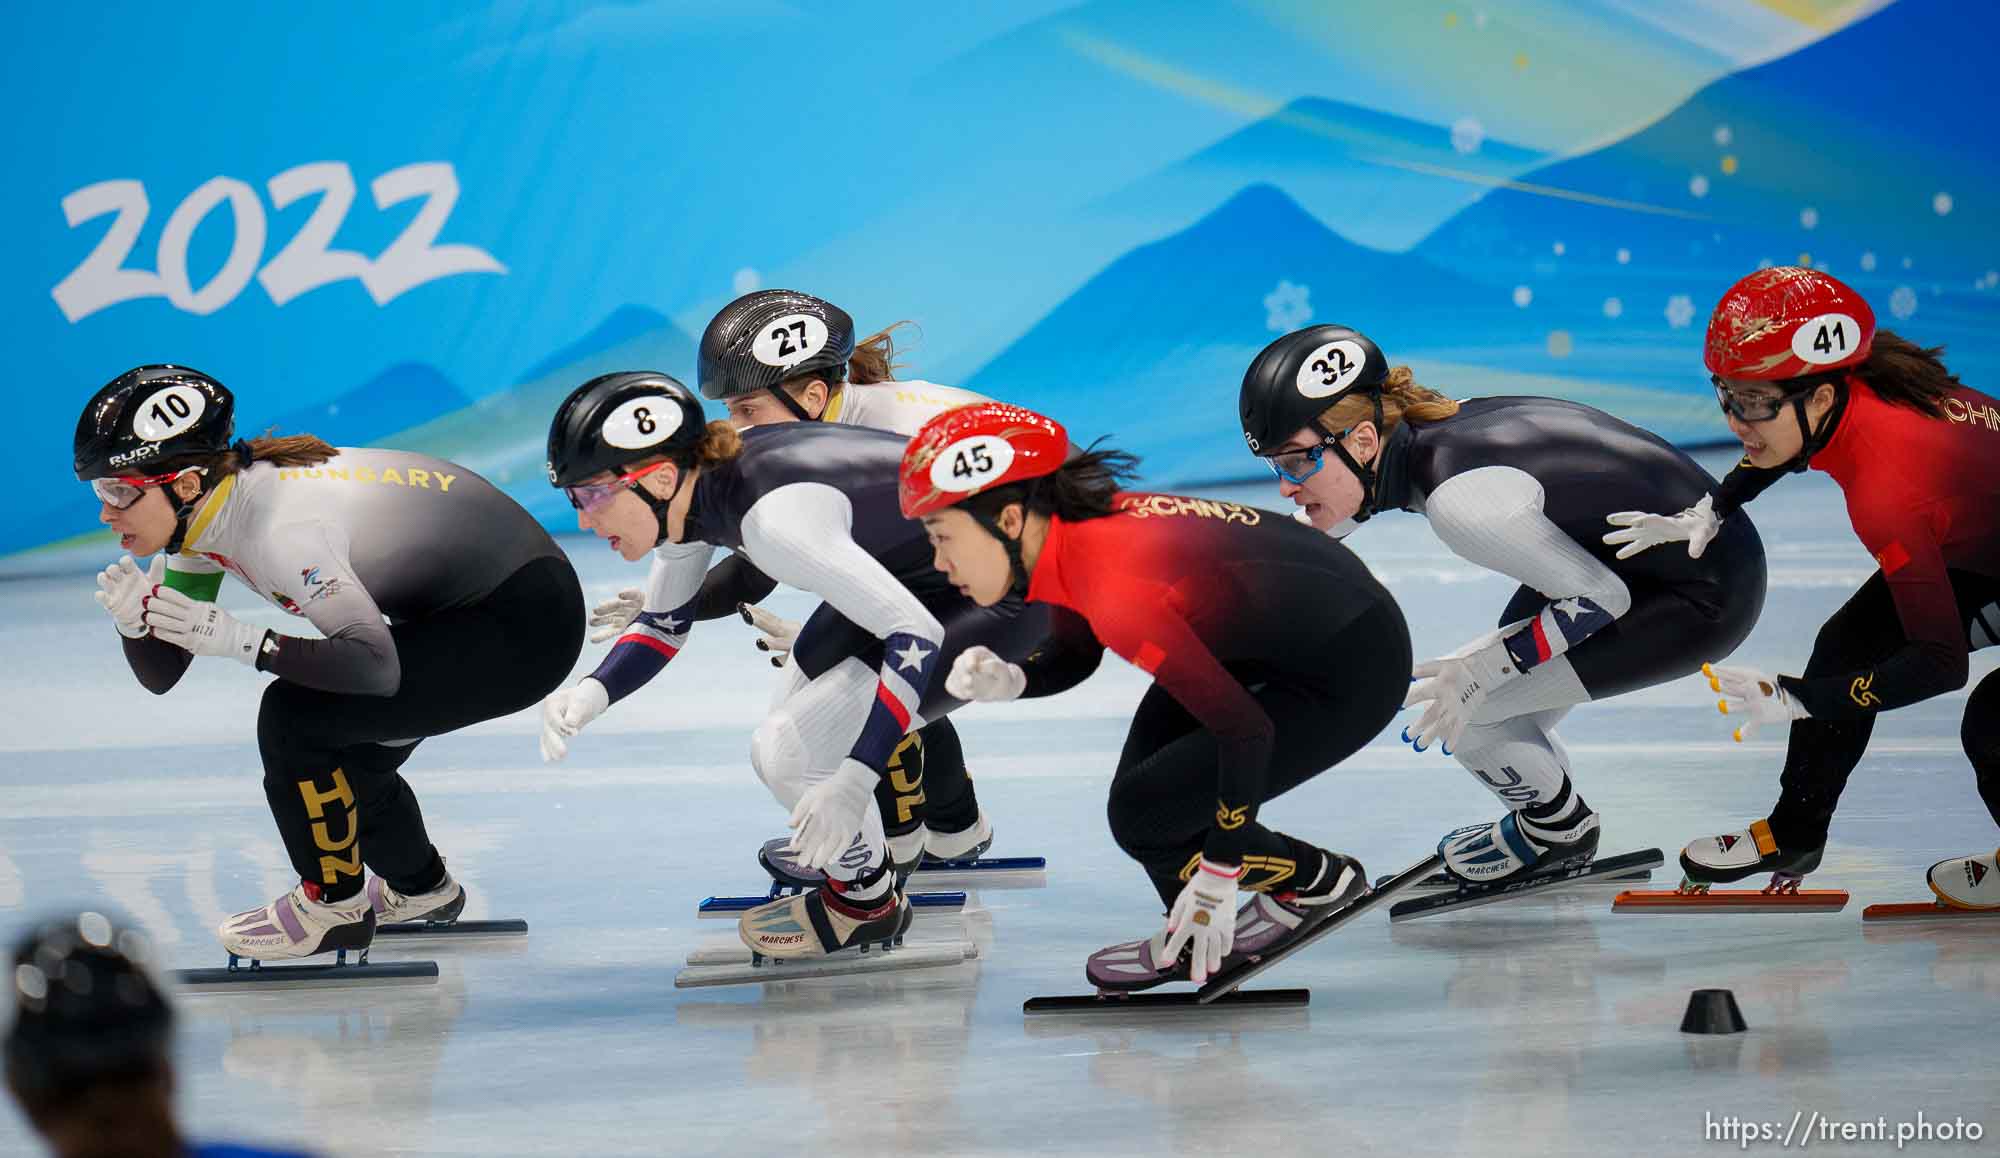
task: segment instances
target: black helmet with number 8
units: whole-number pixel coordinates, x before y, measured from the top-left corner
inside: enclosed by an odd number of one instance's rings
[[[1238,406],[1246,442],[1253,454],[1269,455],[1348,393],[1358,390],[1378,392],[1388,377],[1389,365],[1381,350],[1362,333],[1341,325],[1323,324],[1292,332],[1272,341],[1253,361],[1242,382]]]
[[[571,393],[556,411],[548,436],[547,469],[551,485],[569,487],[607,471],[615,472],[641,459],[664,456],[681,461],[703,441],[706,423],[701,404],[681,382],[666,374],[653,371],[629,371],[604,375],[590,380]]]
[[[234,429],[234,399],[228,388],[201,371],[173,365],[145,365],[123,373],[99,390],[86,406],[78,422],[73,443],[75,475],[81,482],[114,476],[155,473],[155,465],[190,456],[221,453],[231,446]]]
[[[841,375],[827,374],[829,380],[841,379],[856,344],[852,317],[837,306],[809,294],[791,290],[771,289],[744,294],[724,307],[705,328],[698,350],[698,385],[702,395],[710,399],[726,399],[768,389],[789,404],[790,398],[777,388],[781,382],[818,370],[841,371]]]

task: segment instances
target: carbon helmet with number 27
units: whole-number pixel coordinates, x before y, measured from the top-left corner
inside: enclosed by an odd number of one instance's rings
[[[698,386],[704,398],[723,400],[767,389],[789,404],[789,397],[778,389],[780,383],[817,371],[844,371],[856,347],[853,319],[841,308],[807,293],[784,289],[767,289],[745,294],[726,305],[706,326],[698,348]]]

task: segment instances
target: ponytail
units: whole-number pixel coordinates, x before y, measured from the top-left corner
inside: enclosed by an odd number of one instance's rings
[[[1376,433],[1383,438],[1400,422],[1427,423],[1450,417],[1458,411],[1459,403],[1445,395],[1415,382],[1413,373],[1406,365],[1393,366],[1382,388],[1382,429]],[[1334,431],[1345,430],[1374,417],[1373,403],[1364,392],[1348,395],[1321,413],[1318,419],[1323,427]]]
[[[1853,370],[1875,394],[1889,403],[1916,410],[1932,417],[1944,417],[1943,400],[1963,383],[1941,363],[1944,346],[1922,348],[1889,330],[1878,330],[1873,338],[1869,357]]]

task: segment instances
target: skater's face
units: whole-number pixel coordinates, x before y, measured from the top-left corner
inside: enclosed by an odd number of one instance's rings
[[[1717,378],[1713,381],[1729,428],[1742,444],[1745,458],[1755,468],[1779,467],[1795,459],[1804,446],[1804,433],[1800,428],[1791,399],[1779,382]],[[1830,384],[1821,384],[1805,400],[1807,422],[1815,431],[1833,405],[1836,389]]]
[[[163,549],[172,536],[176,526],[174,504],[166,493],[169,486],[175,487],[184,501],[200,493],[200,475],[190,472],[180,474],[161,484],[146,480],[132,480],[143,485],[122,487],[100,486],[100,521],[119,534],[121,550],[139,557],[149,556]],[[135,488],[138,496],[123,507],[114,505],[113,498],[123,502]]]
[[[1004,545],[964,510],[949,508],[923,517],[922,521],[934,551],[934,564],[960,592],[981,606],[991,606],[1004,598],[1010,586],[1010,562]],[[1003,532],[1018,536],[1023,530],[1021,509],[1017,504],[1002,509],[998,520]]]
[[[799,421],[798,416],[767,390],[760,390],[732,398],[727,403],[729,421],[739,430],[761,425]],[[795,384],[783,387],[796,399],[804,410],[816,418],[824,413],[831,393],[825,382],[814,378],[802,387]]]
[[[651,507],[634,490],[640,488],[661,499],[673,493],[679,469],[669,461],[618,476],[606,472],[568,490],[577,514],[579,528],[594,532],[627,561],[638,561],[654,548],[660,535],[659,523]]]
[[[1356,515],[1365,497],[1360,480],[1324,444],[1324,435],[1311,426],[1298,431],[1270,458],[1278,471],[1279,492],[1304,510],[1311,525],[1324,533]],[[1364,422],[1347,431],[1339,442],[1356,461],[1366,466],[1373,461],[1380,447],[1373,422]]]

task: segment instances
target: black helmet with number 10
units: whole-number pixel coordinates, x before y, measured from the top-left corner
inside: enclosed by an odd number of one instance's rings
[[[125,475],[157,474],[157,464],[193,456],[221,453],[230,448],[233,437],[234,398],[230,391],[215,379],[199,371],[175,365],[145,365],[126,371],[100,389],[84,408],[77,425],[73,445],[74,471],[80,482]]]
[[[812,419],[779,385],[814,371],[825,371],[828,382],[842,381],[856,344],[853,319],[841,308],[807,293],[771,288],[744,295],[725,306],[705,328],[698,349],[698,387],[705,398],[723,400],[767,389],[803,421]]]

